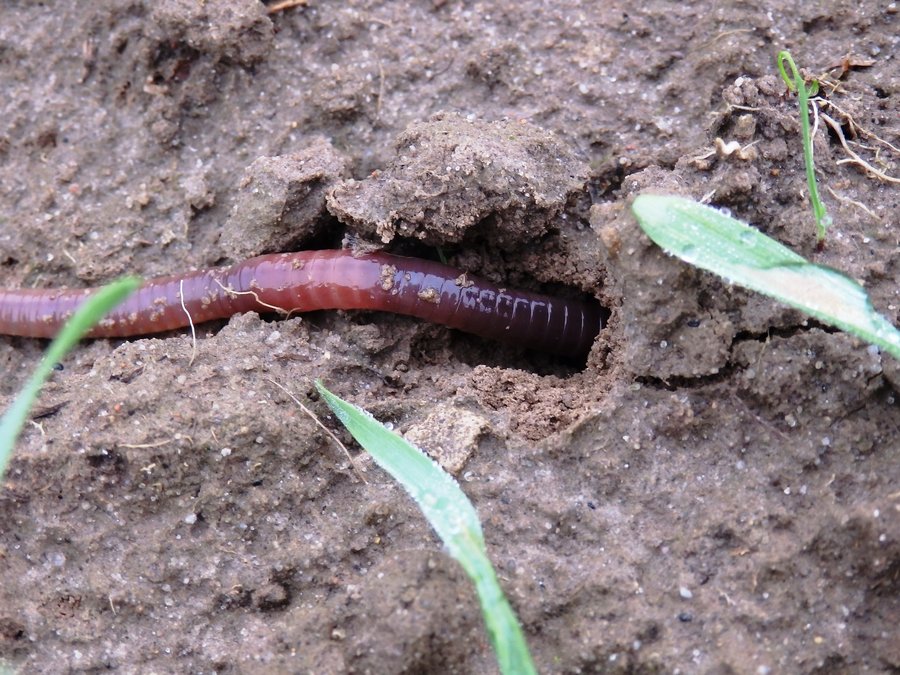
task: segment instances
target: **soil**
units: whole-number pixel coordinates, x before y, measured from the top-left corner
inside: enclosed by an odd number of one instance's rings
[[[187,333],[83,343],[67,358],[43,392],[0,493],[0,656],[23,672],[494,672],[496,668],[472,588],[405,494],[361,453],[351,462],[281,388],[287,389],[349,443],[311,387],[314,378],[439,452],[481,513],[490,554],[543,673],[900,673],[900,441],[897,364],[873,347],[666,256],[641,233],[628,208],[638,192],[673,193],[710,201],[815,261],[841,269],[864,283],[878,311],[900,320],[900,189],[855,164],[821,115],[814,147],[823,197],[834,221],[824,251],[816,246],[802,160],[797,105],[776,74],[775,55],[782,48],[822,81],[823,105],[861,157],[888,175],[900,176],[900,10],[894,2],[517,2],[303,2],[283,10],[251,0],[131,2],[4,3],[0,15],[0,286],[91,286],[128,272],[151,277],[237,260],[261,252],[353,244],[436,258],[512,287],[593,294],[613,312],[585,365],[524,352],[402,317],[373,313],[324,312],[281,320],[249,314],[200,327],[195,347]],[[0,402],[8,404],[47,343],[0,337]],[[715,152],[717,138],[744,146],[741,152]]]

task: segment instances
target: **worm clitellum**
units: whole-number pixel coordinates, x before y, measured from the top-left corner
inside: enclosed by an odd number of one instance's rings
[[[345,249],[262,255],[229,267],[217,268],[151,279],[88,333],[88,337],[127,337],[167,331],[189,325],[189,317],[195,324],[247,311],[292,313],[328,309],[381,310],[416,317],[488,338],[527,348],[584,359],[609,314],[597,302],[556,298],[543,294],[505,289],[438,263],[383,253],[356,255]],[[54,336],[76,308],[93,289],[0,289],[0,334],[45,338]]]

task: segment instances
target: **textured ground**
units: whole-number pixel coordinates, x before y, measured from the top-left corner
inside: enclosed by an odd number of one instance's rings
[[[666,257],[639,232],[627,206],[639,192],[670,192],[712,201],[811,259],[841,269],[865,283],[879,312],[900,319],[900,186],[878,180],[847,160],[837,134],[820,123],[815,148],[823,194],[834,221],[825,250],[816,250],[803,170],[795,102],[777,77],[774,54],[785,47],[814,75],[828,74],[826,113],[838,122],[856,152],[889,175],[900,175],[900,133],[900,12],[895,3],[589,2],[315,2],[272,13],[253,0],[166,0],[158,2],[5,3],[0,14],[0,286],[95,285],[125,272],[151,276],[222,263],[263,252],[339,246],[346,237],[433,259],[438,246],[451,264],[512,287],[596,295],[614,312],[585,365],[559,362],[396,316],[332,312],[279,320],[248,315],[201,327],[194,356],[189,334],[82,344],[45,390],[0,495],[0,656],[27,672],[116,669],[126,672],[489,672],[495,667],[472,589],[401,490],[362,456],[363,484],[348,460],[276,384],[286,387],[334,428],[311,384],[315,377],[398,428],[455,455],[458,477],[483,517],[488,546],[542,673],[888,673],[900,671],[900,441],[897,364],[865,344]],[[0,337],[0,394],[8,401],[39,358],[41,341]],[[745,153],[715,154],[715,138],[753,146]]]

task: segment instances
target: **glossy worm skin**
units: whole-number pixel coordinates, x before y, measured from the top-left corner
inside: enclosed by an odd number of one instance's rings
[[[491,339],[575,358],[585,357],[609,314],[596,302],[564,299],[536,293],[504,289],[439,263],[383,253],[356,255],[345,249],[262,255],[235,265],[149,280],[89,333],[89,337],[126,337],[168,331],[198,323],[248,311],[293,313],[327,309],[379,310],[409,315]],[[0,289],[0,334],[52,338],[92,289]]]

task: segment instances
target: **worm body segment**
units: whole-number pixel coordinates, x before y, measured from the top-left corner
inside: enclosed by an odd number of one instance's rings
[[[604,324],[607,313],[597,302],[565,299],[532,292],[508,290],[436,262],[379,253],[355,256],[345,249],[262,255],[229,267],[210,269],[149,280],[89,333],[89,337],[127,337],[161,332],[188,326],[190,318],[195,324],[247,311],[292,313],[328,309],[387,311],[419,318],[485,337],[533,349],[574,357],[585,357]],[[93,289],[0,289],[0,334],[52,338]]]

